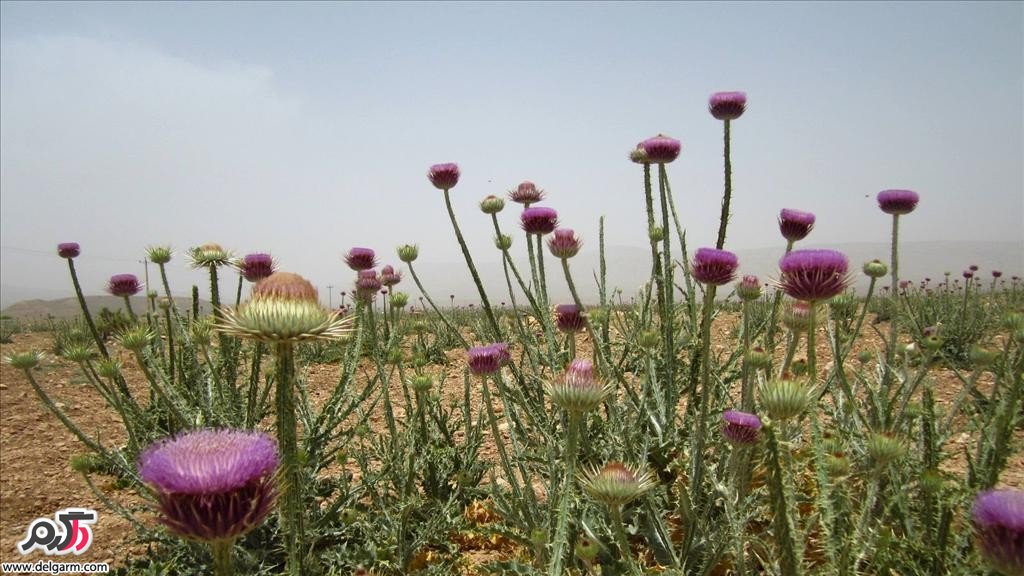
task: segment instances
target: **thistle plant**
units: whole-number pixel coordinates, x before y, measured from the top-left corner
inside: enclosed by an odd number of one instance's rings
[[[894,291],[899,284],[899,270],[898,247],[900,216],[911,213],[916,207],[919,201],[919,196],[916,192],[909,190],[891,189],[879,192],[877,198],[879,207],[883,212],[892,216],[890,269],[891,275],[891,286]],[[898,322],[898,315],[894,315],[890,321],[890,335],[887,349],[885,375],[883,382],[883,387],[887,391],[892,381],[892,363],[894,362],[899,331]]]
[[[709,112],[717,119],[723,121],[724,139],[724,191],[716,245],[716,249],[723,249],[725,242],[727,226],[730,214],[730,206],[732,195],[732,170],[730,144],[730,131],[731,121],[739,118],[745,112],[747,99],[746,94],[742,92],[718,92],[709,97]]]
[[[183,538],[207,543],[212,548],[214,575],[219,576],[234,575],[233,549],[236,541],[261,523],[272,509],[276,495],[272,476],[278,465],[277,447],[272,439],[262,434],[230,430],[197,430],[153,444],[140,457],[138,466],[140,478],[154,489],[159,503],[161,521],[169,530]]]

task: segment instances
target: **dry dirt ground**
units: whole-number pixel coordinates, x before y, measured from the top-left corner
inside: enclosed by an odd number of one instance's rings
[[[83,507],[98,510],[101,519],[94,525],[94,544],[75,561],[92,561],[123,565],[128,557],[146,552],[130,544],[134,531],[130,523],[107,509],[92,491],[83,476],[69,469],[69,458],[86,450],[41,404],[22,373],[4,363],[0,369],[0,561],[14,561],[20,558],[15,545],[25,537],[27,526],[36,518],[49,515],[64,507]],[[123,441],[123,431],[114,414],[85,382],[77,367],[49,354],[37,373],[37,380],[87,434],[96,434],[109,446]],[[314,404],[322,400],[338,380],[340,365],[314,365],[305,369]],[[442,396],[461,397],[464,361],[460,350],[449,351],[450,363],[434,380],[442,382]],[[0,346],[0,356],[31,350],[49,351],[52,347],[50,335],[45,333],[15,334],[13,343]],[[1017,433],[1017,451],[1000,481],[1004,487],[1024,488],[1024,455],[1020,450],[1024,434]],[[933,370],[937,402],[949,404],[961,389],[961,384],[948,370]],[[117,490],[108,478],[96,477],[96,487],[123,505],[139,506],[140,500],[127,492]],[[716,348],[723,353],[733,340],[728,334],[736,318],[728,315],[714,325]],[[137,387],[144,381],[130,356],[121,352],[128,381]],[[862,346],[878,346],[880,341],[874,332],[865,327]],[[820,366],[831,360],[823,342],[818,352]],[[952,440],[955,450],[971,440],[966,434]],[[370,427],[383,426],[382,418],[374,414]],[[402,402],[397,395],[393,400],[400,419]],[[28,559],[41,559],[40,553],[35,552]],[[589,345],[581,344],[580,351],[589,350]],[[494,455],[492,446],[484,455]]]

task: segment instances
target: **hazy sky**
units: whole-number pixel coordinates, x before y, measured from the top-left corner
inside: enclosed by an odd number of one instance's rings
[[[65,263],[52,254],[58,241],[81,242],[80,272],[87,292],[100,292],[109,274],[140,271],[146,245],[171,244],[178,250],[172,282],[181,295],[203,276],[183,270],[183,250],[213,240],[238,253],[269,250],[285,267],[338,290],[352,280],[340,257],[351,246],[371,246],[389,263],[398,243],[419,242],[423,264],[460,260],[440,194],[424,177],[429,164],[455,160],[464,177],[452,194],[459,220],[477,259],[496,260],[490,224],[475,206],[486,194],[501,194],[528,178],[547,190],[548,204],[596,250],[598,217],[606,214],[609,245],[642,245],[645,241],[641,170],[625,158],[636,142],[661,131],[683,140],[683,154],[670,168],[672,186],[692,247],[713,244],[721,195],[721,124],[706,112],[707,97],[718,90],[746,90],[749,111],[733,124],[734,210],[727,247],[738,249],[780,245],[775,219],[782,206],[814,211],[819,222],[807,245],[885,241],[890,221],[876,209],[875,194],[883,188],[915,188],[923,200],[901,229],[904,240],[980,240],[1024,242],[1024,3],[637,3],[386,4],[3,3],[0,9],[0,239],[5,297],[20,287],[38,288],[43,296],[69,295]],[[510,207],[500,215],[506,229],[515,228],[519,211]]]

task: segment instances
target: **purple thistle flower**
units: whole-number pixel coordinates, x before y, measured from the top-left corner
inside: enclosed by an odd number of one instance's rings
[[[1003,274],[1000,270],[992,270],[991,273],[992,277],[996,279],[1000,278]]]
[[[659,135],[645,140],[638,144],[638,148],[643,149],[646,153],[649,163],[662,164],[673,162],[679,155],[681,150],[681,144],[679,140],[660,134]]]
[[[586,319],[580,308],[574,304],[564,304],[556,306],[555,310],[556,322],[556,326],[561,332],[571,333],[582,331],[586,326]]]
[[[713,117],[720,120],[734,120],[740,117],[744,113],[746,105],[747,97],[744,92],[733,91],[731,92],[718,92],[711,95],[708,106],[709,110]]]
[[[492,374],[498,371],[508,361],[509,357],[507,345],[503,345],[499,343],[495,343],[484,346],[474,347],[468,350],[467,354],[470,371],[475,375],[480,376],[484,376]]]
[[[749,446],[757,443],[762,425],[760,418],[756,415],[734,410],[726,410],[723,414],[723,419],[725,423],[722,431],[727,440],[738,446]]]
[[[851,279],[848,273],[848,260],[842,253],[832,250],[796,250],[783,257],[780,261],[781,276],[778,284],[786,294],[796,299],[812,302],[829,299],[843,292],[849,285]]]
[[[260,524],[272,508],[275,498],[273,474],[278,464],[278,451],[275,441],[264,434],[230,430],[206,430],[194,430],[153,444],[141,454],[138,466],[141,479],[156,491],[162,515],[161,521],[173,532],[185,538],[207,542],[235,539]]]
[[[460,171],[458,165],[454,163],[442,163],[431,166],[428,172],[428,178],[435,187],[442,190],[449,190],[455,187],[459,180],[460,176]]]
[[[377,262],[374,251],[370,248],[354,247],[345,255],[345,262],[352,270],[359,271],[370,269],[376,266]]]
[[[786,239],[791,242],[795,242],[804,239],[811,231],[815,223],[815,214],[787,208],[781,210],[778,221],[781,234]]]
[[[521,228],[528,234],[539,234],[544,235],[554,231],[558,223],[558,217],[557,213],[554,209],[547,207],[528,207],[521,213]]]
[[[891,189],[882,191],[877,195],[877,199],[880,209],[885,213],[895,215],[903,215],[908,214],[914,210],[919,201],[919,196],[916,192],[909,190]]]
[[[757,276],[751,275],[745,275],[742,279],[736,286],[735,290],[738,297],[743,301],[751,301],[760,298],[761,294],[761,283]]]
[[[61,258],[70,259],[76,258],[80,253],[80,247],[78,243],[72,242],[66,243],[58,243],[57,250],[58,254]]]
[[[963,278],[968,279],[968,280],[973,278],[974,274],[974,272],[968,269],[969,270],[964,270],[962,273]]]
[[[385,286],[391,287],[399,283],[402,277],[401,272],[396,272],[391,265],[385,265],[382,269],[380,275],[380,282]]]
[[[137,277],[132,274],[118,274],[111,277],[108,282],[107,291],[112,295],[120,297],[131,296],[138,294],[142,290],[142,286]]]
[[[691,270],[694,278],[704,284],[717,286],[726,284],[734,280],[738,264],[738,259],[732,252],[710,248],[699,248],[692,259]]]
[[[355,298],[365,303],[373,300],[376,294],[382,288],[382,283],[375,270],[370,269],[368,270],[360,270],[355,285]]]
[[[511,354],[507,343],[499,342],[488,345],[497,353],[501,366],[507,365],[511,360]]]
[[[512,201],[529,206],[530,205],[541,201],[545,197],[543,190],[538,188],[532,181],[524,181],[517,186],[517,189],[509,192],[509,197]]]
[[[977,496],[972,509],[972,518],[976,540],[982,554],[996,570],[1012,576],[1024,575],[1024,490],[986,490]]]
[[[572,229],[564,228],[555,229],[553,235],[549,238],[547,243],[550,251],[556,258],[565,259],[571,258],[577,254],[581,246],[581,242]]]
[[[270,276],[275,270],[275,265],[272,258],[269,254],[261,253],[253,253],[245,256],[239,265],[239,271],[246,280],[254,283]]]
[[[977,265],[971,264],[973,265],[969,265],[968,269],[972,272],[976,272],[980,269],[979,268]]]

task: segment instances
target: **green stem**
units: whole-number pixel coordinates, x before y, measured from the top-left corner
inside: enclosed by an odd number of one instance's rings
[[[241,275],[239,275],[236,294],[236,298],[235,307],[237,308],[240,304],[242,293],[243,283],[244,277]]]
[[[293,389],[295,377],[294,352],[292,342],[276,343],[276,412],[278,441],[281,454],[280,512],[287,556],[287,573],[291,576],[303,576],[306,572],[304,568],[304,552],[303,477],[297,442],[296,410]]]
[[[782,576],[798,576],[802,573],[800,560],[795,538],[795,529],[792,513],[794,503],[789,501],[785,485],[787,472],[783,467],[780,447],[774,428],[770,425],[764,427],[768,451],[769,489],[774,519],[774,537],[778,550],[780,566]]]
[[[539,292],[544,307],[547,308],[550,304],[546,282],[546,271],[544,261],[543,239],[542,235],[538,234],[535,237],[537,253],[537,264],[539,283]]]
[[[664,316],[665,306],[665,286],[662,271],[662,266],[657,247],[657,241],[649,236],[649,242],[651,247],[652,267],[652,275],[655,280],[657,288],[657,295],[658,313],[663,325],[667,322]],[[654,207],[650,164],[644,163],[644,190],[649,234],[655,227]],[[667,230],[663,230],[663,233],[667,234]]]
[[[171,317],[171,310],[169,308],[164,310],[167,327],[168,364],[168,372],[171,384],[174,385],[175,381],[175,355],[174,332],[175,325],[172,324]]]
[[[889,320],[890,324],[890,336],[887,349],[886,362],[883,378],[883,385],[884,393],[887,399],[893,375],[892,366],[894,362],[898,337],[898,313],[894,306]],[[890,293],[894,298],[897,293],[899,280],[898,267],[898,248],[899,214],[893,214],[891,241],[891,260],[890,264],[891,278]]]
[[[769,317],[765,340],[767,345],[765,347],[768,354],[769,362],[767,372],[769,374],[773,374],[775,338],[777,329],[777,318],[782,299],[783,292],[777,289],[774,294],[771,312]],[[787,245],[783,256],[788,254],[792,251],[794,244],[793,240],[787,240]]]
[[[563,492],[560,499],[557,520],[555,537],[553,543],[553,549],[548,572],[552,576],[561,576],[563,572],[565,550],[568,543],[568,523],[569,509],[571,505],[573,488],[575,481],[578,437],[580,418],[580,414],[574,413],[569,413],[566,446],[564,455],[566,470],[563,480]]]
[[[609,512],[611,519],[611,523],[620,552],[620,558],[624,560],[630,572],[637,574],[641,573],[632,552],[626,531],[621,506],[609,506]]]
[[[449,190],[445,188],[444,193],[445,204],[456,236],[480,296],[482,306],[494,332],[497,341],[504,341],[503,335],[495,317],[483,285],[457,222],[450,200]]]
[[[726,119],[724,122],[724,181],[725,188],[721,208],[720,220],[716,245],[717,250],[723,248],[726,236],[726,230],[730,214],[730,206],[732,191],[732,173],[730,147],[730,120]]]
[[[233,576],[235,573],[233,550],[234,546],[234,538],[229,540],[219,540],[211,543],[211,548],[213,559],[213,570],[214,576]]]
[[[671,239],[668,210],[667,173],[665,164],[659,164],[659,189],[662,215],[663,241],[662,257],[665,291],[663,319],[664,358],[666,369],[666,389],[674,389],[675,364],[674,328],[674,270],[671,253]]]
[[[70,273],[78,300],[87,324],[100,352],[105,358],[109,358],[109,354],[91,316],[78,279],[73,259],[67,258]]]
[[[123,297],[125,303],[126,309],[133,321],[133,322],[138,323],[138,318],[131,305],[129,296],[127,295]]]
[[[469,348],[469,344],[455,327],[436,305],[423,286],[411,262],[407,262],[408,267],[416,285],[431,307],[440,318],[445,325],[457,338],[465,348]]]
[[[698,514],[701,503],[701,497],[703,493],[702,483],[704,471],[704,452],[707,429],[707,419],[709,410],[710,394],[710,329],[713,317],[714,303],[717,286],[713,285],[707,285],[705,293],[705,300],[703,304],[703,312],[701,340],[702,351],[700,403],[699,407],[698,426],[693,445],[693,470],[691,490],[694,511]]]
[[[816,358],[816,324],[817,302],[811,301],[809,305],[807,340],[807,352],[808,372],[812,386],[817,383]]]
[[[754,405],[753,388],[749,364],[747,360],[751,350],[750,315],[749,303],[744,300],[742,314],[743,354],[744,360],[742,364],[741,410],[748,413],[753,412]]]

